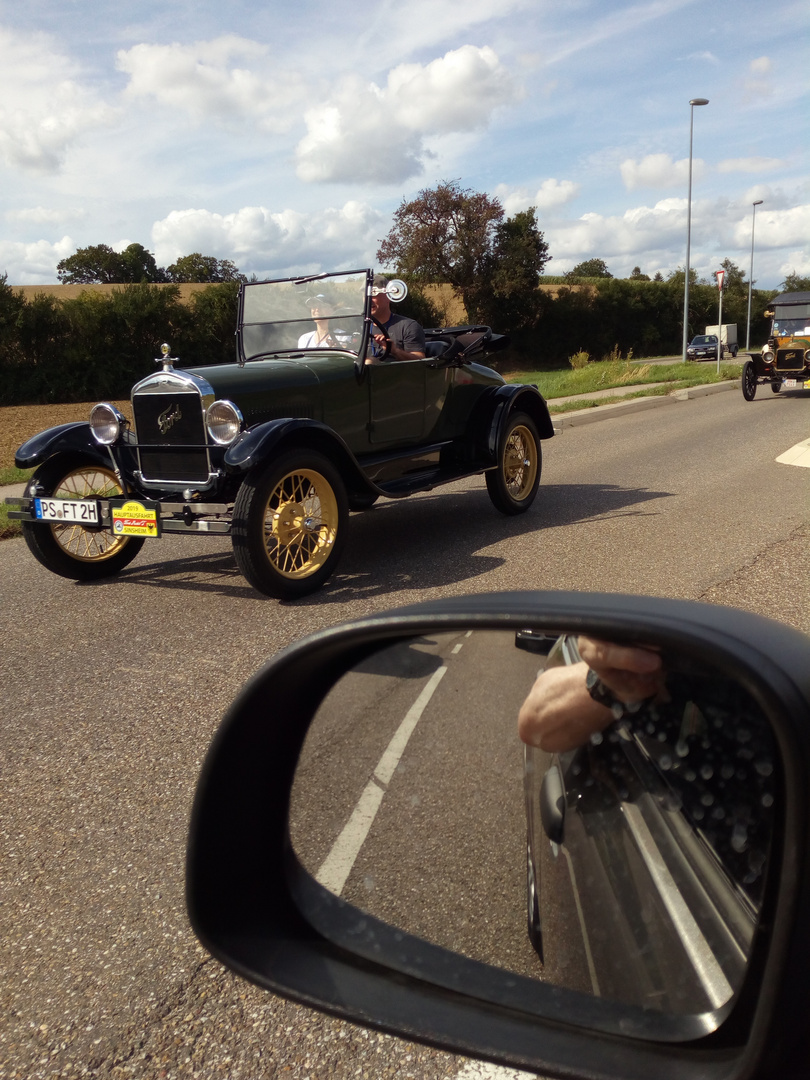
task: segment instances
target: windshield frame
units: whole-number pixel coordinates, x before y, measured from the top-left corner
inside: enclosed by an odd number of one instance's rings
[[[357,366],[362,367],[371,331],[370,307],[373,272],[369,267],[360,269],[322,273],[242,283],[239,292],[236,336],[237,361],[240,366],[259,360],[276,359],[295,360],[317,353],[325,356],[352,355]],[[311,317],[297,317],[293,319],[269,319],[265,322],[253,321],[245,322],[245,312],[248,290],[260,286],[288,286],[299,287],[306,293],[306,287],[311,286],[310,291],[317,293],[323,282],[334,283],[351,277],[365,279],[357,282],[358,291],[362,290],[363,300],[362,311],[352,311],[336,318],[353,319],[362,319],[362,331],[357,349],[342,346],[334,347],[303,348],[298,345],[280,348],[271,348],[247,351],[245,347],[245,327],[296,325],[311,329],[314,321]]]

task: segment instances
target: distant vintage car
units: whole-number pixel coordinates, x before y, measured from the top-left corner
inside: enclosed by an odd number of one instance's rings
[[[521,514],[533,503],[541,474],[541,442],[554,434],[546,402],[533,385],[510,384],[478,360],[509,343],[485,325],[426,330],[427,356],[418,360],[365,362],[371,335],[385,329],[371,317],[372,271],[361,270],[242,285],[240,294],[235,363],[183,370],[164,344],[161,370],[137,383],[132,390],[133,426],[108,402],[95,405],[87,422],[61,425],[30,438],[16,453],[17,467],[36,469],[22,498],[8,499],[9,517],[22,519],[24,538],[35,557],[53,573],[80,581],[115,575],[130,563],[144,543],[170,533],[230,534],[240,571],[255,588],[271,597],[294,598],[317,590],[335,570],[345,539],[348,511],[368,509],[379,497],[400,498],[483,471],[491,501],[505,515]],[[328,334],[316,347],[312,300],[328,296]],[[404,283],[390,282],[387,289],[390,300],[404,299]]]
[[[717,359],[718,339],[716,335],[696,335],[687,347],[687,360]],[[721,345],[721,358],[728,350],[725,345]]]
[[[742,366],[742,392],[746,401],[752,401],[756,394],[757,385],[768,383],[775,394],[784,389],[810,389],[810,291],[778,294],[772,302],[772,307],[764,313],[772,318],[771,332],[759,355],[751,354],[751,358]]]

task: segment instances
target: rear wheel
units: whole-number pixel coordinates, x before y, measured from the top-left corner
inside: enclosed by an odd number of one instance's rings
[[[107,529],[73,523],[57,524],[39,524],[24,522],[22,527],[24,539],[35,558],[53,573],[74,580],[84,581],[95,580],[117,574],[135,558],[144,542],[141,538],[116,536]],[[33,475],[26,490],[26,494],[36,491],[40,495],[77,499],[93,497],[114,498],[124,493],[113,470],[82,458],[54,458],[41,466]]]
[[[741,379],[742,393],[746,401],[753,401],[756,393],[757,385],[757,377],[753,361],[748,360],[743,366]]]
[[[772,381],[770,385],[771,385],[771,389],[773,393],[780,393],[782,386],[781,380],[776,381]]]
[[[235,502],[232,534],[234,553],[242,574],[259,592],[281,599],[291,599],[317,591],[335,570],[344,543],[348,511],[346,492],[340,475],[327,458],[315,451],[293,450],[284,455],[255,477],[248,477],[240,489]]]
[[[498,450],[498,466],[485,474],[488,492],[495,507],[504,514],[515,515],[525,512],[531,505],[536,495],[541,473],[541,453],[539,437],[534,421],[526,413],[514,413],[507,421]]]

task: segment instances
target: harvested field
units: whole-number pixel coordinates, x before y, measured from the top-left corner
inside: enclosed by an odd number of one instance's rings
[[[28,438],[50,427],[69,422],[87,420],[91,409],[96,402],[56,405],[40,405],[0,407],[0,468],[14,467],[14,455],[19,446]],[[127,418],[132,419],[131,404],[129,400],[112,402]]]

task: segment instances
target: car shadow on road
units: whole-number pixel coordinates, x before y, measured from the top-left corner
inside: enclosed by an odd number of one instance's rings
[[[622,516],[645,516],[658,512],[648,505],[658,499],[674,497],[673,493],[595,483],[591,484],[541,486],[535,505],[526,514],[507,518],[494,510],[485,491],[445,489],[399,501],[383,500],[370,510],[350,517],[346,546],[337,571],[320,591],[298,600],[280,602],[287,606],[346,602],[404,591],[440,589],[470,581],[506,564],[507,558],[480,552],[512,538],[573,524]],[[241,576],[231,551],[202,552],[192,557],[160,559],[160,542],[155,542],[139,556],[138,561],[114,579],[85,584],[81,587],[126,584],[203,592],[240,599],[272,600],[253,590]]]

